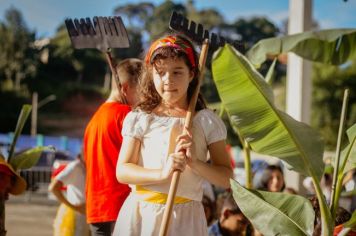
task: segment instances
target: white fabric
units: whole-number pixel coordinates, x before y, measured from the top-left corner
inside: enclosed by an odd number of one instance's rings
[[[80,205],[84,203],[85,203],[85,169],[84,165],[79,161],[81,160],[76,160],[69,163],[55,178],[59,181],[60,181],[65,185],[67,185],[67,191],[66,195],[67,199],[71,204],[76,205]]]
[[[146,113],[141,111],[132,111],[126,117],[123,124],[122,135],[136,138],[141,141],[140,155],[138,164],[146,168],[159,169],[163,167],[168,157],[169,142],[172,129],[178,129],[178,135],[182,132],[184,124],[184,118],[168,117],[164,117]],[[193,235],[202,236],[207,235],[207,227],[204,210],[201,202],[203,194],[203,178],[195,173],[188,167],[181,175],[176,195],[193,200],[187,203],[174,205],[169,231],[168,235]],[[135,185],[131,186],[133,191],[128,197],[120,211],[113,236],[154,236],[158,234],[165,206],[165,204],[157,204],[140,201],[141,196],[135,195]],[[193,157],[205,162],[208,162],[208,145],[221,140],[225,140],[227,132],[224,124],[220,118],[210,110],[206,109],[198,112],[194,117],[192,125],[193,145],[192,151]],[[165,193],[169,192],[170,181],[164,184],[156,184],[142,186],[146,189]]]
[[[207,196],[212,202],[215,202],[215,196],[212,184],[209,181],[205,180],[203,182],[203,195]]]
[[[113,236],[155,236],[159,235],[160,226],[162,221],[165,205],[161,204],[156,204],[140,201],[140,197],[134,193],[131,193],[120,210],[119,216],[114,229]],[[174,205],[172,210],[171,221],[170,220],[167,236],[188,236],[192,235],[197,236],[207,236],[207,229],[208,229],[205,217],[204,209],[201,203],[202,202],[192,201],[187,203]]]
[[[151,169],[159,169],[163,167],[168,157],[168,153],[170,133],[173,128],[178,128],[182,130],[184,125],[184,118],[168,117],[164,117],[137,111],[132,111],[125,118],[123,125],[122,133],[123,137],[127,136],[134,137],[141,140],[141,147],[139,161],[139,165]],[[219,117],[211,110],[205,109],[200,111],[194,116],[192,125],[193,145],[193,156],[201,161],[208,162],[208,145],[221,140],[225,140],[227,133],[225,125]],[[180,180],[176,195],[182,197],[201,202],[203,193],[203,183],[204,179],[200,176],[196,174],[188,167],[180,176]],[[151,190],[165,193],[169,192],[170,180],[163,184],[144,185],[144,187]],[[135,186],[129,186],[134,190]],[[179,134],[183,131],[179,131]]]

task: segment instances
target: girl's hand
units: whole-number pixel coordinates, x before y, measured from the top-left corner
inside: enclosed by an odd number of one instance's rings
[[[82,214],[86,214],[86,207],[85,202],[84,204],[76,205],[73,206],[74,210],[75,210],[81,213]]]
[[[186,157],[184,153],[182,152],[177,152],[179,153],[174,153],[170,154],[167,161],[165,165],[161,171],[160,178],[163,180],[168,180],[172,175],[175,170],[178,170],[182,172],[185,170],[186,164]]]
[[[187,134],[182,134],[178,136],[176,140],[177,144],[175,150],[176,154],[178,152],[183,152],[188,160],[189,163],[192,159],[192,150],[191,150],[193,142],[192,141],[192,136],[188,129],[186,133]]]

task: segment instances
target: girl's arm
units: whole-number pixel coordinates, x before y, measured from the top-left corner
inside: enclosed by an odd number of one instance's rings
[[[230,161],[230,158],[225,148],[226,146],[225,141],[222,140],[211,144],[208,147],[211,159],[211,163],[206,163],[197,159],[191,159],[187,164],[198,174],[208,180],[212,184],[226,188],[230,188],[230,184],[229,179],[233,177],[233,172]]]
[[[74,205],[69,202],[65,197],[62,192],[61,189],[63,187],[63,183],[60,181],[54,178],[51,183],[49,187],[49,191],[51,191],[57,198],[61,203],[63,203],[74,210],[79,212],[83,214],[85,214],[85,204],[78,205]]]
[[[185,159],[185,155],[179,153],[175,153],[171,154],[166,165],[163,169],[148,169],[138,165],[139,155],[140,148],[141,144],[140,140],[130,137],[124,137],[120,152],[116,170],[116,176],[119,182],[129,184],[141,185],[161,183],[169,180],[170,177],[175,169],[183,171],[186,164]]]

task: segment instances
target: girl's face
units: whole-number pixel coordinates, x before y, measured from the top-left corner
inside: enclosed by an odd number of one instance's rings
[[[275,192],[280,192],[282,190],[284,183],[284,178],[282,174],[279,170],[273,170],[271,174],[271,176],[268,182],[268,191]]]
[[[192,80],[194,76],[194,73],[190,71],[189,67],[185,63],[184,59],[180,58],[167,58],[165,59],[156,59],[155,64],[153,68],[153,79],[154,85],[157,91],[162,98],[162,102],[170,105],[174,105],[183,108],[187,105],[187,92],[189,84]]]

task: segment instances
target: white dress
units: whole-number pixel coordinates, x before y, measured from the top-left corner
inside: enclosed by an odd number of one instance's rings
[[[136,138],[141,141],[140,155],[138,164],[146,168],[153,169],[161,169],[165,164],[171,148],[169,142],[172,130],[179,131],[174,133],[180,134],[184,125],[184,118],[168,117],[158,116],[154,114],[150,114],[140,111],[132,111],[126,117],[124,121],[122,132],[123,137],[128,136]],[[203,195],[203,178],[196,174],[187,166],[184,172],[181,173],[176,196],[192,200],[186,203],[174,204],[168,231],[168,235],[182,235],[186,236],[195,235],[202,236],[207,235],[207,225],[201,200]],[[115,227],[113,236],[153,236],[158,235],[163,214],[165,208],[165,204],[155,203],[145,201],[145,196],[136,192],[138,189],[136,185],[131,185],[132,191],[122,207],[119,214]],[[211,110],[205,109],[198,112],[194,117],[192,126],[193,142],[193,157],[205,162],[208,162],[208,145],[218,141],[226,139],[226,127],[220,118]],[[168,194],[169,190],[170,180],[166,183],[162,184],[156,184],[141,186],[150,191],[164,193]]]

